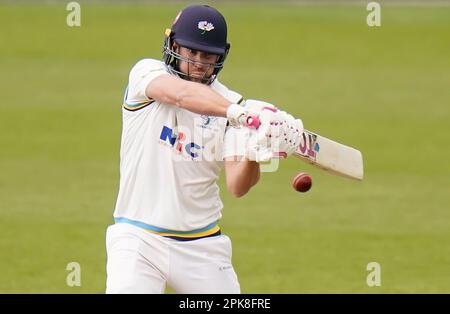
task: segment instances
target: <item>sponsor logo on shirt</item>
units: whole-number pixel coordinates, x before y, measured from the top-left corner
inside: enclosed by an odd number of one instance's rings
[[[193,158],[199,158],[199,153],[203,148],[203,147],[193,142],[185,143],[186,139],[186,136],[184,132],[179,132],[175,133],[172,128],[165,126],[164,125],[161,131],[160,138],[162,142],[170,144],[180,155],[183,151]]]

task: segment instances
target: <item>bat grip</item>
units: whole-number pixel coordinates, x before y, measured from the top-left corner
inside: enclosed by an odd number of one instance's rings
[[[287,158],[287,153],[285,152],[273,152],[273,157],[276,158]]]
[[[247,127],[252,128],[258,129],[261,124],[261,123],[258,117],[254,115],[249,115],[245,117],[243,117],[244,121],[244,123]]]
[[[240,119],[243,119],[243,124],[250,128],[253,128],[258,129],[261,124],[261,122],[258,116],[249,114],[249,115],[243,117]],[[269,110],[273,112],[277,112],[277,108],[275,107],[264,106],[262,110]]]

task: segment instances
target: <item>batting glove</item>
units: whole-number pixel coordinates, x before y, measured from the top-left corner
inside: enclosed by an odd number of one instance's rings
[[[303,124],[300,119],[296,119],[291,115],[283,111],[279,111],[276,113],[277,117],[277,121],[278,125],[271,126],[269,132],[273,132],[272,139],[271,148],[274,153],[283,157],[287,157],[291,155],[298,147],[300,145],[301,135],[303,131]]]

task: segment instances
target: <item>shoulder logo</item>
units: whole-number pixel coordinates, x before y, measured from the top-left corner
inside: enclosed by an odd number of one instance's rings
[[[214,29],[214,25],[213,24],[206,21],[200,21],[198,24],[198,28],[203,31],[201,34],[205,34],[205,33],[210,31]]]
[[[201,115],[201,117],[203,121],[203,125],[205,125],[205,126],[217,120],[217,117],[204,115]]]

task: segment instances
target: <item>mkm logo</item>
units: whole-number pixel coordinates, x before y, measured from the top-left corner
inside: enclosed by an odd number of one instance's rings
[[[201,150],[202,148],[201,146],[193,142],[186,144],[182,143],[186,140],[186,135],[182,132],[178,132],[178,134],[174,133],[172,129],[166,126],[163,126],[160,136],[160,140],[165,142],[169,142],[171,146],[175,148],[178,153],[182,153],[183,147],[187,154],[196,159],[199,155],[193,150]]]

